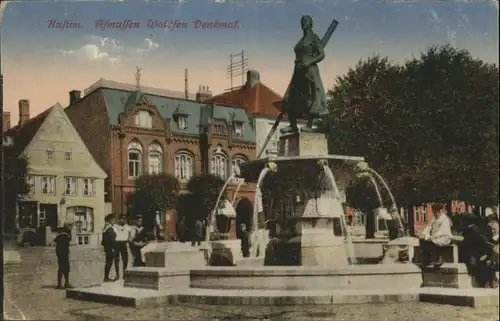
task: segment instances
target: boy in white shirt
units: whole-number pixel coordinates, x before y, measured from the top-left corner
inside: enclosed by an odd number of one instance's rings
[[[123,265],[123,274],[128,266],[128,248],[127,244],[128,244],[130,230],[130,226],[126,223],[126,219],[124,215],[121,215],[118,221],[118,224],[115,224],[114,228],[116,233],[116,246],[118,257],[120,257]]]

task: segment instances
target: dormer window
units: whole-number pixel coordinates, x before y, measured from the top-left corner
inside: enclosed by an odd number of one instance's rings
[[[241,122],[233,122],[233,135],[238,136],[243,136],[243,123]]]
[[[153,116],[147,111],[142,110],[138,112],[135,117],[135,123],[137,127],[146,128],[152,128]]]
[[[222,125],[214,125],[213,129],[214,133],[222,135],[224,134],[224,126]]]
[[[185,116],[179,116],[177,119],[177,124],[179,129],[186,129],[187,127],[187,117]]]

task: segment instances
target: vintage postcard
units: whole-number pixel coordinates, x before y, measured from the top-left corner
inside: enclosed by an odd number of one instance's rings
[[[2,123],[0,204],[3,253],[3,319],[8,320],[221,320],[498,320],[499,222],[499,6],[497,0],[460,1],[284,0],[199,0],[19,1],[0,2],[0,100]]]

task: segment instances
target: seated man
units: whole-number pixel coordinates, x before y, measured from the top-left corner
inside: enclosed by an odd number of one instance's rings
[[[420,238],[420,249],[422,254],[421,259],[422,266],[434,265],[434,267],[440,267],[444,262],[441,252],[441,248],[450,244],[452,239],[451,220],[448,218],[444,204],[440,203],[434,203],[432,206],[432,210],[434,218],[432,222],[426,226]]]
[[[491,248],[490,254],[485,256],[487,257],[483,259],[487,262],[485,264],[487,268],[485,272],[487,278],[485,286],[487,287],[496,288],[498,287],[498,279],[496,273],[499,269],[499,223],[496,217],[491,217],[488,224],[489,230],[489,237],[488,244]]]

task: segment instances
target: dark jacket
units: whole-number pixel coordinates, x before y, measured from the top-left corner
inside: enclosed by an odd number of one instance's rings
[[[116,233],[112,225],[106,225],[103,231],[101,245],[106,249],[111,249],[115,247]]]
[[[140,243],[142,248],[147,242],[148,241],[147,237],[144,226],[140,228],[136,226],[131,226],[131,229],[134,229],[134,233],[133,238],[129,240],[133,246],[139,245]]]
[[[55,251],[56,249],[56,255],[68,255],[69,253],[70,246],[71,240],[71,236],[70,232],[65,229],[61,229],[56,236],[54,240],[56,244]]]

